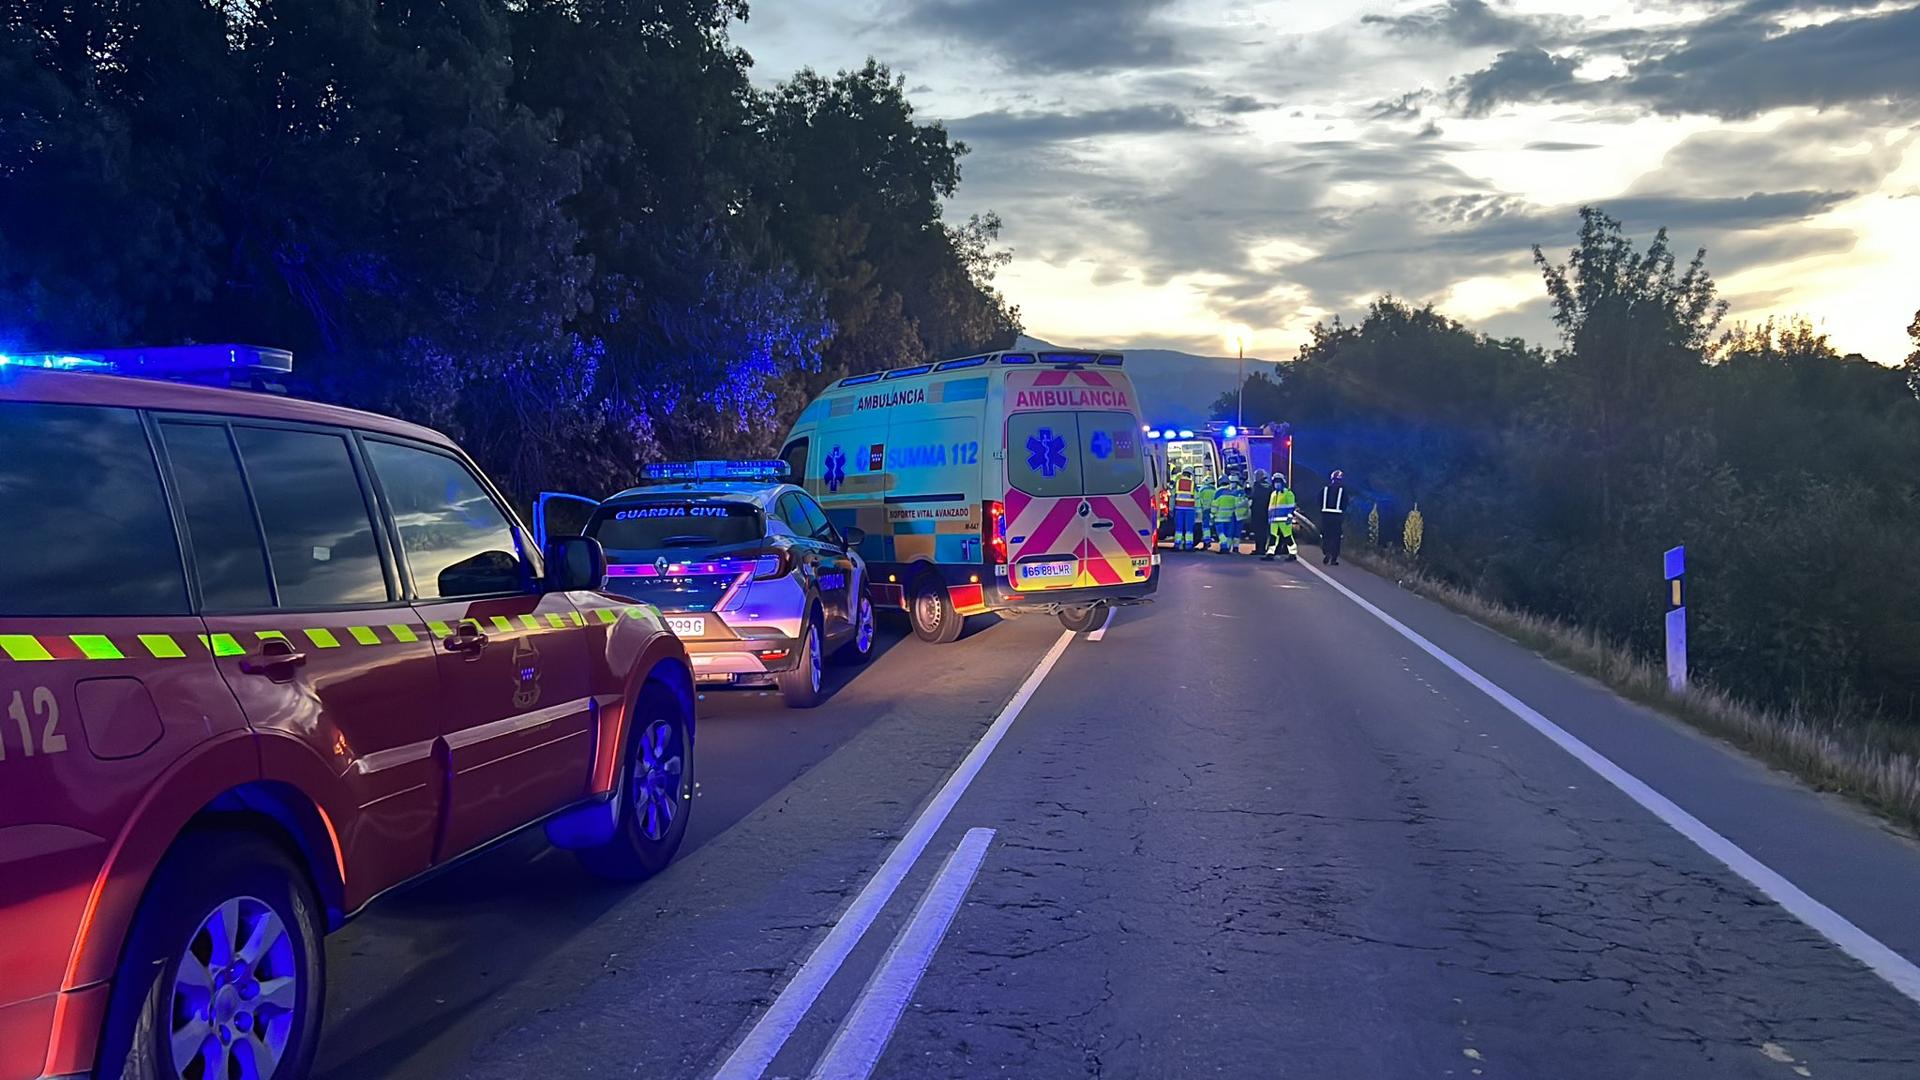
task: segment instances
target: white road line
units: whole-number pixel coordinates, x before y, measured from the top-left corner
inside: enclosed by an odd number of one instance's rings
[[[763,1015],[713,1075],[713,1080],[758,1080],[835,973],[882,910],[931,839],[1075,636],[1072,632],[1063,632],[939,791],[917,817],[884,862]]]
[[[1094,642],[1102,641],[1114,620],[1118,607],[1110,604],[1107,608],[1107,614],[1100,627],[1088,634],[1088,640]]]
[[[810,1080],[865,1080],[870,1076],[979,870],[995,831],[988,828],[971,828],[940,869],[921,901],[869,980],[841,1028],[813,1070]]]
[[[1920,968],[1743,850],[1660,793],[1471,668],[1316,567],[1301,562],[1304,567],[1532,727],[1789,912],[1914,1002],[1920,1003]]]

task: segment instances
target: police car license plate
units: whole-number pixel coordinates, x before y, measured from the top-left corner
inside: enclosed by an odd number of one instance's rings
[[[1076,574],[1076,564],[1072,559],[1046,562],[1037,562],[1022,564],[1020,571],[1021,577],[1025,579],[1060,578],[1070,578]]]
[[[705,633],[705,622],[703,617],[689,617],[667,616],[666,621],[669,629],[676,635],[682,637],[702,637]]]

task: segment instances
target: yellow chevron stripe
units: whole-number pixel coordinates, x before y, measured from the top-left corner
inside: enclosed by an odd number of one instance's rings
[[[366,646],[373,646],[380,645],[381,641],[377,634],[369,627],[363,626],[351,626],[347,628],[349,633],[357,643]]]
[[[5,652],[10,659],[17,661],[49,661],[54,659],[36,638],[30,635],[0,635],[0,652]]]
[[[184,658],[185,654],[173,637],[165,634],[138,634],[138,639],[153,657],[163,659]]]
[[[125,659],[124,655],[106,635],[88,634],[69,635],[69,639],[76,645],[89,660],[116,660]]]

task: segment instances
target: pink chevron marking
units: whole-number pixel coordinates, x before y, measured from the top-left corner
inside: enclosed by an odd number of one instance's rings
[[[1074,519],[1077,509],[1075,501],[1063,499],[1057,502],[1038,527],[1028,534],[1027,538],[1021,545],[1021,552],[1048,553]]]

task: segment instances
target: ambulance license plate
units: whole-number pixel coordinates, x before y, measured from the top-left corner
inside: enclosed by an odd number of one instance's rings
[[[697,638],[705,635],[705,619],[697,616],[691,617],[667,616],[665,620],[671,632],[680,637],[686,637]]]
[[[1022,564],[1020,568],[1021,578],[1028,579],[1072,578],[1076,573],[1076,563],[1072,560],[1047,561]]]

